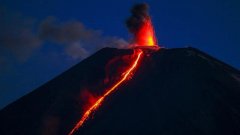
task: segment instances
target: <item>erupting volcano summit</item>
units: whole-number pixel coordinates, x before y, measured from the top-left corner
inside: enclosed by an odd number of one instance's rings
[[[106,135],[122,135],[126,134],[135,135],[230,135],[240,135],[240,71],[194,48],[159,49],[150,17],[148,14],[146,4],[138,4],[132,8],[132,15],[127,21],[127,25],[133,36],[132,48],[125,49],[107,48],[102,49],[52,80],[4,108],[0,113],[0,135]]]
[[[128,79],[133,75],[133,71],[136,69],[140,62],[142,56],[144,52],[142,49],[152,49],[156,50],[160,47],[156,46],[157,42],[154,31],[150,16],[148,14],[148,8],[146,4],[137,4],[139,5],[135,5],[132,9],[132,15],[127,21],[127,25],[129,29],[129,31],[133,33],[134,37],[134,52],[132,56],[130,56],[134,59],[129,61],[133,61],[130,65],[126,70],[122,72],[120,77],[119,80],[112,84],[112,86],[106,90],[104,94],[97,99],[85,112],[82,117],[72,130],[70,131],[69,135],[71,135],[75,133],[79,128],[83,126],[83,125],[93,112],[98,108],[99,108],[102,103],[105,99],[106,98],[122,85]]]
[[[134,6],[131,11],[132,14],[131,15],[128,19],[126,23],[127,26],[129,30],[129,32],[133,34],[133,45],[134,47],[153,48],[159,48],[159,46],[157,44],[157,37],[156,39],[154,28],[152,23],[151,18],[148,12],[148,5],[146,4],[138,4]]]

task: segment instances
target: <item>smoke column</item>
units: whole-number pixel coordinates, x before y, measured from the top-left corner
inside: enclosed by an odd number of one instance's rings
[[[157,43],[154,30],[152,23],[151,18],[148,12],[148,5],[144,3],[142,4],[138,4],[134,6],[133,7],[131,10],[131,16],[127,19],[126,24],[129,31],[129,32],[133,34],[134,38],[134,43],[139,46],[156,46],[157,44]]]

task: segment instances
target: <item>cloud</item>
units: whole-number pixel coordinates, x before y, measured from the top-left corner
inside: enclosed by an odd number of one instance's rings
[[[78,43],[74,43],[68,46],[68,48],[67,46],[65,50],[67,54],[68,55],[70,56],[74,59],[80,59],[78,58],[82,59],[86,58],[89,54],[89,52],[81,46],[79,42]]]
[[[116,37],[107,36],[103,36],[101,31],[97,30],[90,29],[86,27],[79,21],[74,20],[70,21],[62,22],[58,21],[55,17],[47,17],[42,20],[37,22],[33,19],[29,17],[26,17],[18,13],[10,12],[5,9],[0,7],[0,54],[1,60],[0,62],[1,66],[8,61],[26,62],[31,56],[44,46],[49,44],[54,45],[61,47],[64,52],[58,52],[60,53],[64,53],[66,56],[76,60],[80,60],[90,55],[100,49],[105,47],[125,48],[128,44],[124,39]]]
[[[45,40],[49,40],[54,41],[60,43],[67,43],[79,41],[79,40],[84,41],[90,40],[100,35],[99,31],[89,29],[85,28],[85,27],[81,22],[77,21],[70,21],[61,23],[57,22],[57,19],[53,17],[47,17],[46,19],[41,22],[40,26],[39,35],[41,39]]]
[[[63,45],[67,54],[75,59],[80,58],[84,58],[98,50],[104,47],[110,47],[123,48],[127,47],[128,43],[123,39],[116,37],[109,37],[103,36],[99,30],[95,30],[87,28],[80,22],[79,21],[75,21],[61,22],[63,23],[58,22],[56,18],[52,17],[47,17],[46,19],[41,22],[39,29],[39,36],[41,40],[53,42],[58,44]]]
[[[41,41],[33,31],[32,26],[33,24],[32,19],[28,18],[27,19],[21,15],[19,14],[12,13],[1,7],[0,12],[0,30],[1,28],[0,35],[0,52],[2,57],[6,57],[10,55],[14,55],[15,58],[20,61],[26,61],[34,50],[38,48],[41,44]]]

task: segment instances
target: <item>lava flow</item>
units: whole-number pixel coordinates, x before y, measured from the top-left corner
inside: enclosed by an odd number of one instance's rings
[[[107,96],[108,96],[120,86],[123,82],[127,80],[133,71],[137,66],[142,56],[143,52],[142,50],[134,50],[138,52],[137,53],[136,55],[135,53],[133,54],[138,56],[136,58],[130,67],[125,71],[127,72],[124,72],[122,78],[113,85],[110,89],[106,90],[106,93],[99,98],[83,115],[79,122],[76,125],[71,131],[68,135],[71,135],[80,128],[89,117],[101,104]]]

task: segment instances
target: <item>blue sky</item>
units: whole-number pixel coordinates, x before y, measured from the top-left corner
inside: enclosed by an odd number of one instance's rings
[[[9,53],[2,48],[0,58],[0,108],[5,106],[43,84],[57,75],[68,69],[73,65],[81,61],[84,57],[73,55],[67,53],[69,42],[61,42],[44,39],[40,41],[38,39],[32,38],[39,29],[39,25],[50,18],[54,18],[54,24],[58,24],[59,27],[63,27],[68,26],[68,22],[72,22],[78,26],[84,24],[84,30],[93,32],[95,36],[100,32],[100,36],[97,36],[99,42],[105,42],[112,39],[129,40],[130,36],[124,23],[126,19],[130,14],[129,10],[135,4],[141,2],[147,2],[150,7],[150,12],[155,28],[159,44],[167,48],[173,48],[191,46],[199,49],[229,64],[240,70],[240,2],[237,0],[203,0],[199,1],[185,0],[147,0],[143,1],[135,0],[119,0],[121,1],[105,0],[101,1],[97,0],[69,0],[65,1],[61,0],[43,0],[39,1],[27,0],[2,0],[0,3],[1,10],[6,13],[1,18],[1,27],[12,33],[15,31],[17,36],[23,30],[30,29],[30,39],[35,41],[31,49],[26,49],[20,45],[16,47],[19,51],[13,53]],[[85,47],[90,50],[88,56],[98,49],[92,47],[97,43],[95,43],[91,46],[90,42],[84,43]],[[3,31],[0,36],[5,34]],[[4,46],[1,42],[0,46]],[[104,40],[98,38],[103,38]]]

